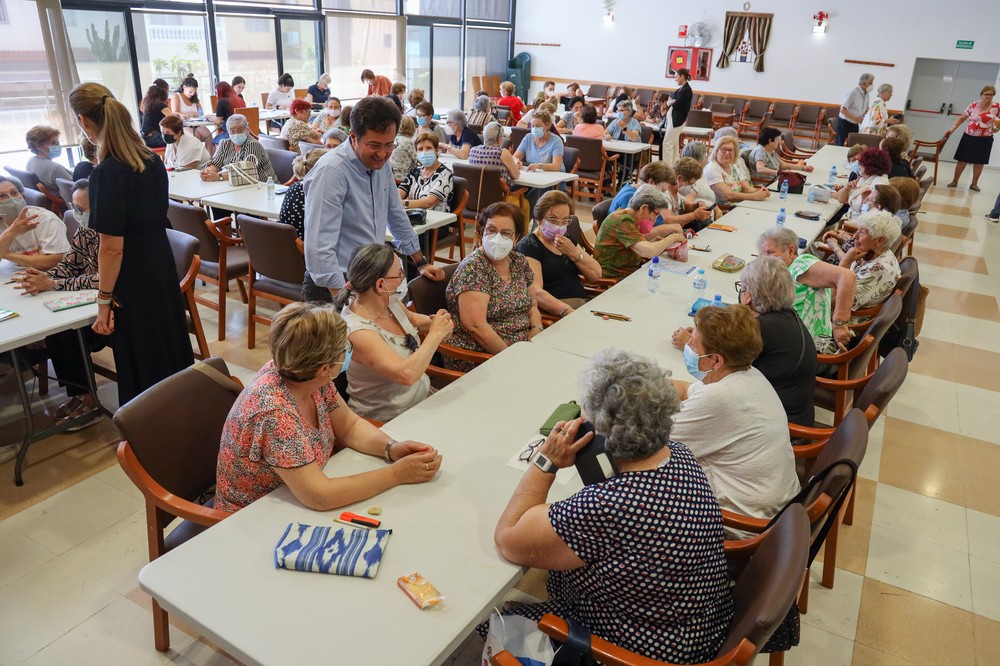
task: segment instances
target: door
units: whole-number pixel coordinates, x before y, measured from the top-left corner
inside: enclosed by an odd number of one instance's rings
[[[981,88],[988,84],[994,84],[1000,71],[1000,65],[993,63],[973,62],[918,58],[914,67],[904,117],[915,138],[924,141],[936,141],[949,129],[972,101],[978,100]],[[948,141],[942,153],[942,161],[951,161],[964,128],[960,128]],[[1000,166],[1000,151],[995,151],[991,158],[991,164]]]

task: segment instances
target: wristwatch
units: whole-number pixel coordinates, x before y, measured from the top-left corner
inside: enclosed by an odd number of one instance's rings
[[[833,322],[832,322],[834,326],[844,326],[848,325],[849,322],[846,320],[833,320]]]
[[[578,255],[577,259],[576,261],[578,262],[582,260],[584,256],[584,252],[582,250]]]
[[[537,452],[533,460],[533,464],[544,473],[555,474],[558,472],[558,466],[543,453]]]
[[[403,202],[404,208],[409,208],[409,202],[408,200],[404,200]]]

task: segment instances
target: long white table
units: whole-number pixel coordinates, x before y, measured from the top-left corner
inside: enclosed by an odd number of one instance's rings
[[[376,579],[369,580],[275,569],[273,549],[288,522],[330,525],[337,512],[317,512],[305,509],[284,486],[143,568],[139,575],[139,584],[173,615],[240,660],[250,664],[336,663],[341,664],[396,664],[441,664],[521,576],[524,570],[501,559],[492,540],[493,527],[522,474],[507,465],[559,403],[578,398],[576,379],[585,359],[530,343],[518,343],[387,424],[385,429],[398,439],[409,438],[433,444],[444,456],[438,478],[427,484],[401,486],[345,509],[362,514],[373,504],[383,507],[382,526],[393,529]],[[421,611],[397,588],[396,578],[418,570],[447,598],[441,606]],[[383,461],[348,450],[336,454],[325,469],[328,475],[348,475],[382,467]],[[564,485],[554,484],[549,500],[564,498],[581,488],[578,477]]]
[[[199,201],[208,197],[245,189],[252,186],[235,187],[228,180],[218,181],[201,181],[200,170],[196,169],[188,169],[183,171],[169,171],[168,178],[169,198],[180,201]]]
[[[19,315],[0,322],[0,352],[12,351],[38,341],[44,340],[47,336],[69,330],[79,330],[95,321],[98,309],[95,304],[54,312],[45,307],[45,302],[65,296],[67,292],[46,292],[33,296],[26,296],[9,283],[13,274],[24,269],[4,259],[0,265],[0,308],[14,311]],[[46,427],[36,432],[32,414],[31,397],[27,392],[23,382],[16,381],[19,397],[24,415],[25,433],[14,471],[15,485],[23,485],[22,467],[30,445],[34,442],[64,431],[74,423]],[[85,350],[82,335],[78,335],[83,361],[88,368],[89,388],[96,400],[97,394],[90,365],[89,350]],[[10,357],[15,377],[20,378],[23,368],[18,354],[11,353]],[[91,417],[87,416],[77,420],[81,421]]]
[[[811,172],[799,172],[807,179],[802,194],[788,194],[786,200],[781,200],[778,191],[780,184],[776,180],[769,187],[772,191],[768,199],[761,201],[743,201],[738,204],[738,208],[750,208],[768,211],[775,215],[783,206],[789,219],[798,211],[810,210],[819,213],[824,221],[828,221],[840,208],[841,204],[833,199],[826,203],[808,202],[808,190],[811,185],[828,183],[830,166],[837,166],[839,174],[844,175],[836,181],[841,184],[846,183],[846,160],[847,148],[836,146],[825,146],[805,161],[815,169]]]
[[[272,120],[281,120],[290,118],[290,114],[288,110],[266,109],[259,109],[259,118],[261,122],[268,122]],[[184,123],[185,127],[214,127],[218,125],[216,121],[207,117],[187,120]],[[235,112],[239,113],[238,108]]]
[[[574,173],[538,170],[532,171],[521,169],[519,178],[513,181],[514,184],[525,187],[545,189],[553,187],[562,183],[571,182],[578,179],[578,175]],[[439,155],[439,160],[450,168],[455,164],[469,164],[468,160],[462,160],[448,154]]]

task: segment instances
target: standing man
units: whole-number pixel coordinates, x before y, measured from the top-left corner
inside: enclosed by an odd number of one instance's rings
[[[866,73],[860,77],[858,86],[848,92],[839,112],[836,137],[836,145],[843,146],[849,134],[853,132],[859,132],[860,125],[869,107],[869,92],[873,85],[874,75]]]
[[[365,69],[361,74],[361,80],[368,86],[367,93],[368,96],[379,96],[384,97],[390,94],[392,83],[388,78],[382,75],[376,75],[371,69]]]
[[[355,249],[367,243],[385,242],[386,226],[391,231],[397,248],[412,258],[421,274],[435,281],[444,280],[444,273],[441,268],[430,265],[420,250],[418,238],[409,222],[398,193],[389,162],[401,116],[395,105],[385,97],[365,97],[355,105],[350,116],[351,139],[322,157],[303,181],[305,200],[305,261],[307,269],[303,290],[304,300],[330,302],[345,284],[345,270]]]
[[[690,74],[689,69],[684,68],[677,70],[675,81],[679,87],[672,93],[667,101],[668,111],[665,115],[664,126],[664,138],[661,148],[661,159],[665,159],[671,165],[677,162],[679,155],[678,139],[691,107],[693,97],[693,93],[689,84]]]

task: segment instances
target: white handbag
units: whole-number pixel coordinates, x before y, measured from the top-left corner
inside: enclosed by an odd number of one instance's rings
[[[257,184],[261,181],[257,178],[258,170],[257,158],[253,155],[248,155],[246,159],[230,163],[226,167],[229,174],[229,180],[232,185],[237,186],[245,186]]]

